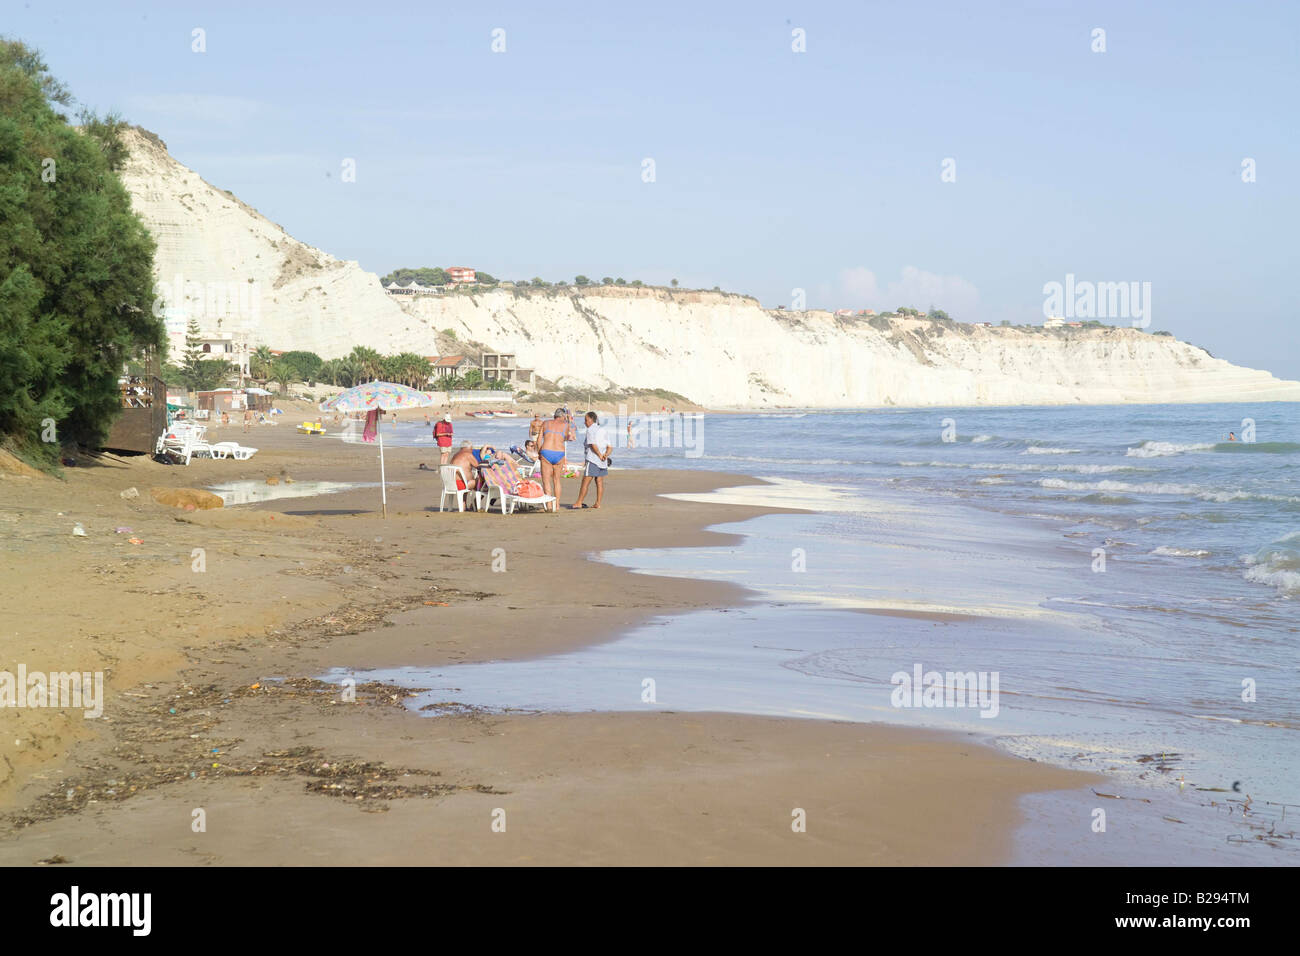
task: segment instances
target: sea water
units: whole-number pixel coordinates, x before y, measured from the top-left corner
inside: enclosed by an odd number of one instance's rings
[[[807,509],[806,513],[763,516],[718,529],[742,534],[740,545],[604,554],[609,561],[662,577],[714,577],[747,585],[754,597],[739,607],[658,618],[609,643],[550,658],[365,675],[430,689],[412,705],[451,699],[485,706],[564,710],[674,709],[893,722],[982,733],[1016,754],[1106,773],[1127,796],[1125,808],[1151,801],[1147,816],[1179,833],[1165,843],[1182,847],[1253,846],[1248,862],[1295,862],[1293,830],[1300,830],[1300,657],[1300,405],[1264,404],[883,410],[703,416],[693,455],[681,447],[617,448],[619,468],[703,468],[747,473],[771,483],[693,496]],[[917,706],[897,677],[922,672],[998,676],[999,706]],[[526,434],[527,420],[472,422],[465,438],[509,445]],[[617,468],[609,478],[608,503],[617,508]]]

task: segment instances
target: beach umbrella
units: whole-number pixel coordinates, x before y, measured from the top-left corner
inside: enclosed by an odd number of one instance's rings
[[[435,405],[435,400],[427,393],[400,384],[378,381],[373,381],[347,389],[320,404],[320,409],[325,412],[351,412],[379,410],[383,411]],[[381,494],[383,506],[383,516],[387,516],[386,487],[382,431],[377,424],[381,478]]]

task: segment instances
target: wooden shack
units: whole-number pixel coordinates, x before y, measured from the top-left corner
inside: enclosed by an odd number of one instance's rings
[[[167,388],[163,380],[155,376],[127,377],[119,382],[119,397],[120,411],[103,445],[104,449],[119,452],[152,453],[158,438],[167,427]]]

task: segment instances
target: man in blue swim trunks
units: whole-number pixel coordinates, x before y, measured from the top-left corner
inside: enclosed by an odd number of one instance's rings
[[[554,496],[559,502],[560,496],[561,480],[564,471],[566,452],[566,442],[576,440],[576,433],[563,408],[556,408],[552,420],[543,423],[540,433],[539,454],[541,462],[541,478],[545,494]]]

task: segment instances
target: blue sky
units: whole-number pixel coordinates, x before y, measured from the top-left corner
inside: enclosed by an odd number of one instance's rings
[[[1300,318],[1289,282],[1300,276],[1300,102],[1300,4],[1002,2],[537,4],[177,3],[21,3],[9,3],[2,30],[40,48],[82,102],[158,132],[175,157],[305,241],[381,274],[397,266],[472,265],[502,278],[613,276],[748,292],[768,306],[789,305],[802,288],[809,308],[942,307],[961,320],[1042,321],[1045,283],[1065,280],[1151,282],[1152,330],[1165,329],[1224,358],[1300,380]],[[356,182],[340,181],[344,158],[356,160]],[[206,53],[192,52],[193,29],[206,30]],[[1095,28],[1105,29],[1106,52],[1093,52]],[[1255,161],[1256,182],[1241,181],[1246,158]],[[806,53],[791,49],[796,28],[805,31]],[[947,158],[955,160],[955,182],[940,179]],[[497,28],[504,30],[505,52],[491,51]],[[655,162],[655,182],[641,178],[646,158]]]

